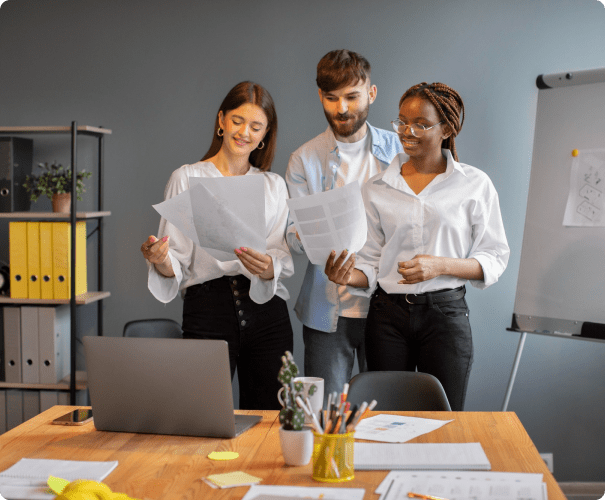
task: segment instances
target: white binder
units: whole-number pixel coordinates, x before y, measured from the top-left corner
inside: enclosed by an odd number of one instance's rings
[[[68,374],[70,369],[69,363],[70,361],[69,343],[70,331],[70,310],[68,305],[54,307],[38,307],[38,333],[39,355],[39,379],[40,383],[56,384]]]
[[[23,391],[23,422],[27,421],[40,413],[40,403],[38,391]]]
[[[22,383],[39,383],[39,352],[38,329],[38,307],[21,306],[21,359]]]
[[[0,434],[7,431],[6,412],[6,390],[0,388]]]
[[[4,307],[4,347],[5,381],[11,383],[18,383],[22,382],[21,364],[21,326],[20,307]]]
[[[7,430],[10,430],[23,422],[23,391],[16,389],[6,389],[6,418]]]

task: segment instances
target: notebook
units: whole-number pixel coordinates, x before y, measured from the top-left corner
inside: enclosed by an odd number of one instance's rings
[[[356,470],[395,470],[399,469],[418,470],[491,470],[491,465],[480,443],[355,443],[354,450],[354,466]]]
[[[143,433],[231,438],[240,434],[260,421],[262,416],[234,414],[228,351],[228,344],[222,340],[104,337],[83,337],[88,376],[88,382],[95,426],[98,430]]]

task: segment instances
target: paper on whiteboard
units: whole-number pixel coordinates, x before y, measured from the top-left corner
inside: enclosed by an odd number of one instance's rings
[[[287,200],[291,215],[307,255],[311,263],[324,266],[331,251],[335,249],[337,257],[345,249],[349,250],[349,255],[360,250],[365,243],[367,235],[367,225],[365,211],[360,187],[358,182],[353,182],[342,187],[308,196]]]
[[[589,150],[580,150],[578,156],[572,158],[570,188],[563,222],[563,226],[584,226],[601,227],[605,226],[604,203],[605,181],[605,149],[593,149]]]
[[[180,230],[183,234],[220,261],[229,261],[235,259],[234,249],[242,246],[252,248],[262,253],[266,253],[264,186],[264,175],[259,175],[209,178],[189,177],[190,188],[174,197],[153,206],[160,215]]]

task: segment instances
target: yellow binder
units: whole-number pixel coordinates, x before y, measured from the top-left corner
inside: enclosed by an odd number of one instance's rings
[[[54,279],[53,286],[55,299],[69,299],[71,294],[70,289],[71,279],[70,275],[71,263],[71,224],[66,222],[54,222],[52,234],[53,242],[53,271]],[[76,223],[76,289],[75,294],[79,295],[87,292],[86,259],[86,221],[80,221]]]
[[[9,222],[9,242],[10,276],[11,280],[10,289],[11,298],[23,299],[28,297],[27,260],[27,222]]]
[[[41,299],[54,299],[53,284],[53,259],[52,254],[53,250],[52,245],[52,222],[40,222],[40,253]]]
[[[28,280],[28,298],[33,299],[41,299],[40,276],[40,222],[27,222],[27,258]]]

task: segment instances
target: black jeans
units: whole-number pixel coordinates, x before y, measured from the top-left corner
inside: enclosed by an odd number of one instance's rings
[[[369,371],[418,371],[434,375],[442,384],[453,411],[462,411],[463,409],[473,356],[472,338],[467,305],[465,298],[437,304],[409,304],[405,298],[405,294],[388,294],[379,287],[371,299],[366,326],[366,355]]]
[[[184,300],[182,329],[184,338],[203,339],[220,339],[228,342],[231,373],[232,380],[237,366],[240,396],[239,409],[281,409],[276,394],[281,386],[277,379],[278,372],[282,365],[281,357],[286,350],[293,351],[293,334],[286,302],[276,295],[265,304],[257,304],[249,298],[250,280],[241,274],[236,276],[226,276],[187,288]]]

